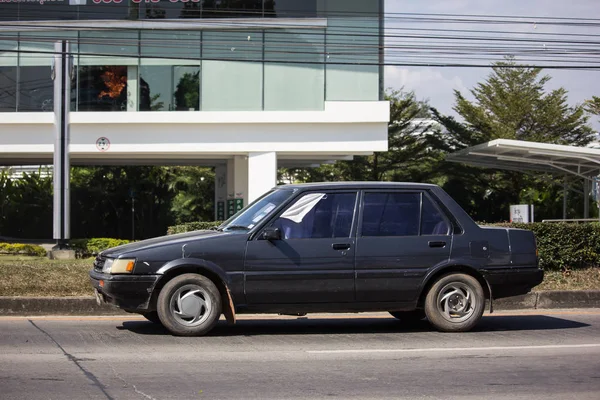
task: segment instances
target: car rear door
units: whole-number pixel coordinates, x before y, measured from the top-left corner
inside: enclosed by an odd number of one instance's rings
[[[426,191],[411,191],[392,190],[384,192],[366,191],[362,194],[360,219],[358,230],[356,256],[356,296],[358,302],[406,302],[414,300],[418,294],[418,289],[428,269],[449,259],[452,242],[450,223]]]
[[[358,191],[323,191],[304,193],[266,226],[279,228],[283,234],[281,240],[261,240],[260,233],[252,240],[248,241],[245,264],[245,284],[246,300],[249,305],[270,304],[342,303],[354,301],[354,294],[355,216],[357,205]]]

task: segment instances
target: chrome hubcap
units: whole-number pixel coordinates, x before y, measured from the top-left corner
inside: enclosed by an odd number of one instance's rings
[[[477,301],[473,291],[468,285],[460,282],[454,282],[448,284],[442,288],[437,297],[437,306],[440,313],[446,320],[457,323],[465,321],[472,316],[477,305]]]
[[[212,302],[207,292],[202,288],[196,285],[190,284],[180,288],[172,295],[170,302],[170,312],[177,322],[185,326],[198,326],[207,320],[212,309]]]

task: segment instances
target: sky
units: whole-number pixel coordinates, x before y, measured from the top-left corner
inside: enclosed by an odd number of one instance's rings
[[[600,0],[421,0],[385,0],[386,13],[424,13],[441,13],[478,15],[555,17],[600,18]],[[431,106],[435,107],[443,113],[456,116],[452,108],[454,104],[454,89],[459,90],[471,100],[469,90],[488,76],[492,70],[485,68],[407,67],[385,66],[385,86],[390,88],[414,91],[419,99],[429,100]],[[563,87],[568,91],[568,98],[571,105],[579,104],[595,95],[600,97],[600,69],[594,71],[568,70],[545,70],[544,72],[553,78],[547,86],[552,89]],[[510,25],[497,29],[510,30],[535,30],[535,32],[557,32],[552,28],[534,25],[521,27]],[[568,31],[569,27],[563,32],[600,34],[600,29],[594,27]],[[453,24],[452,29],[481,29],[481,27],[463,24]],[[407,24],[387,19],[386,28],[407,26]],[[594,116],[590,121],[596,130],[600,132],[600,118]],[[417,23],[411,23],[410,27],[419,27]],[[399,34],[388,30],[386,34]]]

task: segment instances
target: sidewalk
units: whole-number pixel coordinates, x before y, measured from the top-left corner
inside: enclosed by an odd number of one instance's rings
[[[0,316],[20,316],[53,315],[126,315],[126,312],[107,305],[98,306],[94,297],[0,297]],[[547,291],[543,292],[533,292],[529,294],[494,301],[494,310],[525,310],[548,309],[589,308],[600,308],[600,291]]]

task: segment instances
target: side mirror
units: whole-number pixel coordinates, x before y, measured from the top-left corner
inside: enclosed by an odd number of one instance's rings
[[[263,230],[263,231],[261,235],[261,239],[266,240],[272,241],[275,240],[281,240],[282,238],[281,230],[279,228],[273,227],[268,227]]]

